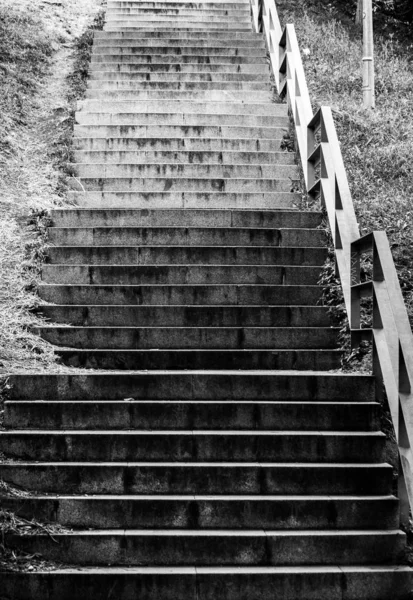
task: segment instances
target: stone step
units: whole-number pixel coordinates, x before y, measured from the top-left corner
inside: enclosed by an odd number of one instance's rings
[[[288,209],[293,209],[299,205],[302,198],[299,193],[291,192],[262,192],[258,193],[248,192],[231,193],[227,192],[147,192],[143,193],[135,192],[111,192],[89,191],[68,192],[68,200],[80,208],[91,209],[144,209],[150,211],[157,209],[206,209],[210,210],[217,209],[235,210]]]
[[[110,32],[126,32],[145,31],[149,32],[156,31],[174,31],[178,32],[185,31],[198,32],[201,36],[205,31],[214,32],[218,31],[221,32],[234,31],[243,32],[241,31],[251,32],[251,26],[248,24],[225,24],[188,22],[185,18],[180,24],[176,24],[172,21],[165,21],[159,24],[155,22],[142,22],[140,25],[136,24],[134,26],[105,24],[105,31]]]
[[[142,7],[138,6],[134,7],[115,7],[106,13],[106,20],[108,21],[114,18],[123,18],[145,16],[190,16],[188,17],[201,15],[204,17],[211,16],[227,18],[241,17],[251,19],[251,10],[246,4],[244,7],[232,8],[219,8],[216,6],[209,8],[205,7],[201,11],[196,7],[185,6],[165,7],[160,8],[154,7]]]
[[[131,139],[140,138],[158,140],[178,139],[181,145],[186,138],[206,140],[210,138],[226,140],[253,139],[257,146],[266,140],[281,140],[287,131],[285,127],[261,127],[202,125],[183,125],[159,126],[155,124],[146,126],[132,125],[122,126],[118,125],[90,126],[74,125],[74,131],[75,137],[86,138],[116,138],[120,139],[124,149]]]
[[[131,99],[137,102],[144,100],[156,101],[157,100],[164,100],[169,97],[171,100],[193,100],[197,102],[222,102],[230,99],[234,96],[233,92],[213,90],[209,91],[205,90],[198,92],[191,90],[187,91],[173,90],[169,91],[161,90],[98,90],[97,89],[86,92],[86,98],[95,100],[100,98],[102,101],[111,100],[130,101]],[[238,100],[244,102],[256,101],[261,103],[272,101],[272,92],[268,91],[255,91],[251,92],[237,90],[236,95]]]
[[[371,463],[367,464],[323,463],[238,463],[234,461],[227,463],[185,463],[115,462],[78,463],[56,462],[4,462],[0,464],[0,475],[2,479],[19,487],[45,493],[106,494],[190,494],[196,492],[200,494],[258,494],[262,496],[285,494],[301,495],[304,488],[308,494],[320,495],[366,494],[389,495],[392,489],[392,468],[389,464]]]
[[[228,40],[228,35],[222,40],[216,40],[215,34],[209,40],[197,32],[192,37],[188,37],[189,34],[171,34],[168,38],[156,36],[141,37],[133,39],[124,37],[114,40],[102,41],[93,47],[93,53],[91,59],[91,65],[113,56],[112,60],[129,57],[138,57],[142,55],[149,57],[151,62],[163,62],[163,56],[186,57],[192,57],[191,61],[203,60],[208,64],[218,58],[224,62],[229,59],[238,61],[249,57],[256,58],[256,62],[267,64],[265,46],[262,41],[248,40],[243,44],[236,41]]]
[[[118,165],[147,164],[191,164],[234,165],[268,165],[295,164],[293,152],[272,152],[252,151],[248,152],[202,151],[170,151],[149,151],[144,149],[139,151],[113,151],[109,150],[93,151],[84,151],[78,150],[74,152],[75,162],[79,164],[103,164]]]
[[[116,590],[116,598],[124,600],[135,600],[144,594],[145,600],[175,600],[180,597],[189,600],[210,600],[218,598],[225,600],[250,600],[255,597],[264,600],[272,600],[276,597],[286,599],[305,600],[311,597],[313,590],[317,590],[317,600],[381,600],[391,598],[395,600],[405,600],[410,594],[412,573],[410,567],[396,566],[341,566],[248,567],[131,567],[127,569],[112,567],[81,567],[61,569],[45,572],[34,570],[30,572],[4,573],[2,581],[5,593],[17,600],[31,600],[35,598],[47,598],[51,600],[73,600],[73,596],[93,600],[102,600],[101,590]]]
[[[248,32],[246,31],[238,32],[234,30],[223,32],[216,31],[212,32],[205,31],[201,34],[198,32],[170,30],[172,31],[153,30],[151,31],[118,32],[98,31],[94,31],[93,46],[93,50],[100,45],[115,43],[119,41],[129,40],[133,41],[148,38],[155,39],[192,39],[196,41],[213,41],[220,44],[228,43],[234,46],[241,46],[252,42],[260,46],[266,45],[263,36],[252,31]]]
[[[224,18],[231,17],[232,22],[235,17],[249,18],[251,21],[251,8],[246,4],[237,8],[221,8],[217,6],[210,7],[206,6],[201,9],[190,5],[154,7],[146,6],[142,7],[139,5],[132,7],[113,7],[106,12],[106,19],[109,20],[115,17],[127,18],[130,16],[136,17],[141,16],[172,16],[172,17],[193,15],[210,16],[220,16]]]
[[[143,326],[148,323],[155,323],[159,326],[176,326],[213,327],[250,326],[265,327],[269,326],[326,327],[330,325],[330,319],[327,307],[319,306],[223,306],[216,305],[198,306],[180,306],[176,305],[150,306],[109,305],[105,306],[86,305],[82,306],[65,305],[61,306],[43,304],[37,308],[45,318],[53,322],[70,324],[76,326]]]
[[[218,101],[223,101],[234,97],[233,93],[228,91],[210,90],[197,91],[193,90],[186,91],[174,90],[167,91],[159,90],[103,90],[96,89],[87,91],[85,97],[89,99],[116,100],[130,101],[131,99],[136,101],[165,99],[169,97],[172,100],[188,100],[213,102]],[[256,90],[251,92],[247,91],[237,90],[236,94],[238,101],[247,102],[251,101],[264,102],[271,102],[273,97],[272,91],[260,91]]]
[[[241,531],[205,530],[163,530],[159,531],[128,529],[92,531],[78,530],[72,533],[53,534],[54,541],[47,532],[29,535],[5,534],[5,540],[9,548],[17,547],[28,554],[40,554],[49,560],[60,561],[64,560],[71,564],[106,565],[143,565],[160,566],[193,565],[236,566],[292,565],[381,564],[392,564],[401,559],[405,542],[405,534],[397,530],[369,530],[361,531],[349,530],[335,531],[247,530]]]
[[[155,16],[163,17],[167,16],[178,17],[184,15],[195,15],[197,18],[212,15],[220,16],[228,20],[228,16],[232,16],[231,21],[234,22],[234,17],[249,18],[251,22],[251,10],[248,4],[234,8],[221,8],[218,6],[206,6],[201,8],[189,5],[159,7],[155,6],[150,7],[137,5],[129,7],[116,6],[108,8],[104,17],[108,20],[114,17],[119,18],[146,16],[154,17]]]
[[[113,81],[118,84],[122,82],[139,83],[141,82],[146,83],[178,83],[193,82],[222,83],[233,82],[239,83],[250,82],[263,83],[263,90],[267,85],[266,81],[269,76],[264,72],[253,73],[235,72],[212,72],[210,73],[196,72],[189,73],[185,72],[168,72],[164,73],[152,72],[121,72],[116,69],[104,71],[103,70],[95,71],[91,71],[90,76],[91,87],[100,86],[101,82]],[[279,106],[275,103],[274,106]]]
[[[180,138],[176,135],[170,138],[160,137],[97,137],[91,138],[78,136],[73,139],[74,152],[102,152],[108,161],[113,152],[129,152],[136,156],[140,156],[142,152],[157,152],[158,157],[163,152],[173,152],[177,155],[182,152],[193,153],[189,156],[195,156],[200,153],[205,152],[209,153],[216,152],[229,157],[233,155],[252,155],[256,152],[267,153],[274,153],[280,156],[279,161],[285,160],[290,163],[289,153],[280,150],[281,142],[285,129],[274,129],[273,139],[235,138],[215,137],[217,138],[185,137]],[[202,126],[201,130],[209,129]],[[189,128],[194,133],[195,128]],[[133,133],[137,128],[131,128]],[[169,129],[174,133],[174,128]]]
[[[246,29],[251,31],[251,17],[246,13],[240,13],[237,18],[237,27],[234,27],[233,18],[227,15],[222,15],[205,14],[199,11],[188,11],[187,14],[181,14],[179,10],[176,14],[162,14],[158,13],[130,14],[115,13],[107,14],[105,20],[105,29],[109,31],[114,27],[122,29],[124,27],[145,27],[150,28],[154,26],[158,28],[165,24],[172,25],[176,28],[182,26],[186,26],[198,28],[210,28],[223,29],[227,30],[236,28],[238,30]]]
[[[91,95],[96,90],[100,91],[105,90],[121,90],[138,91],[157,90],[186,91],[201,90],[238,92],[238,90],[243,91],[267,91],[271,90],[271,86],[262,82],[256,81],[229,81],[225,80],[221,81],[168,81],[161,80],[157,81],[152,80],[150,81],[140,81],[100,80],[96,80],[90,81],[89,88]]]
[[[151,284],[250,284],[305,285],[316,285],[320,277],[320,269],[311,267],[270,267],[257,266],[241,267],[232,265],[224,266],[172,266],[168,265],[142,266],[83,266],[49,265],[45,264],[42,270],[42,281],[46,283],[69,284],[87,284],[94,285],[99,284],[128,285]]]
[[[85,191],[110,192],[138,192],[143,194],[147,192],[163,192],[167,191],[178,192],[227,192],[231,193],[256,192],[288,192],[295,191],[293,178],[276,179],[268,178],[257,179],[253,177],[223,178],[206,177],[202,178],[196,177],[173,177],[166,175],[162,177],[144,177],[139,178],[123,177],[95,177],[89,178],[83,177],[81,182]],[[298,183],[298,169],[296,176]],[[157,206],[162,209],[166,206]]]
[[[298,286],[290,286],[233,284],[223,285],[152,285],[83,285],[39,284],[38,289],[38,294],[44,301],[58,304],[93,305],[153,305],[162,306],[166,304],[173,306],[192,305],[213,305],[234,306],[253,305],[257,306],[288,305],[315,305],[321,300],[321,289],[317,286],[302,285]]]
[[[122,227],[129,226],[174,227],[178,226],[187,227],[197,226],[201,227],[282,227],[312,229],[322,225],[322,213],[314,211],[288,211],[276,210],[272,211],[212,210],[199,210],[195,209],[179,210],[167,210],[111,209],[107,210],[103,209],[54,208],[50,214],[53,227]]]
[[[34,327],[33,331],[57,347],[64,346],[72,348],[93,349],[132,349],[192,349],[196,351],[200,349],[312,349],[337,348],[337,341],[338,329],[332,328],[290,328],[274,327],[256,328],[190,327],[158,327],[154,326],[136,327],[62,327],[51,325]]]
[[[176,246],[192,245],[197,246],[217,246],[225,248],[226,246],[297,247],[326,247],[326,234],[322,229],[285,228],[285,229],[217,227],[130,227],[76,227],[70,228],[48,227],[48,242],[55,246],[112,246],[116,247],[136,245],[143,246],[149,245]]]
[[[298,169],[296,164],[289,164],[254,165],[247,164],[235,165],[212,164],[174,163],[170,164],[164,163],[144,164],[140,163],[119,165],[113,164],[97,163],[83,164],[71,163],[70,167],[75,175],[85,182],[91,182],[95,179],[100,179],[112,187],[115,181],[119,181],[119,190],[125,188],[132,189],[136,186],[141,187],[147,187],[146,180],[150,180],[152,187],[158,187],[155,181],[159,178],[163,184],[166,179],[174,180],[175,187],[179,185],[180,178],[188,182],[192,179],[207,180],[223,180],[226,187],[228,181],[239,180],[254,180],[262,182],[268,181],[268,187],[288,191],[291,187],[291,179],[298,179]],[[271,177],[281,181],[278,185],[272,182]],[[236,122],[236,115],[232,120]],[[85,187],[90,184],[86,183]]]
[[[247,430],[239,431],[176,431],[130,431],[28,430],[0,431],[0,449],[8,459],[27,460],[50,461],[142,461],[249,462],[253,461],[276,462],[280,461],[314,463],[347,462],[361,463],[367,460],[378,463],[382,462],[386,436],[380,432],[340,432],[266,431]]]
[[[189,48],[189,53],[181,53],[177,52],[177,48],[173,48],[173,52],[164,54],[162,49],[157,53],[150,54],[148,53],[133,53],[133,46],[131,52],[124,53],[120,47],[118,52],[116,48],[108,47],[106,52],[93,54],[91,62],[91,68],[97,68],[105,64],[110,64],[110,68],[116,69],[119,64],[126,65],[147,65],[155,64],[188,65],[198,66],[207,65],[221,65],[229,67],[247,65],[266,65],[266,55],[243,54],[245,55],[229,54],[222,55],[220,54],[211,55],[203,54],[197,54],[194,48]],[[257,97],[250,92],[253,101],[258,101],[258,94],[263,92],[263,90],[257,90]],[[233,95],[233,101],[239,101],[243,98]],[[193,93],[201,93],[202,90],[194,88]],[[275,95],[271,95],[272,102]],[[91,93],[89,88],[86,93]]]
[[[221,264],[228,265],[282,265],[321,266],[327,257],[327,247],[302,248],[298,247],[239,246],[184,246],[151,246],[147,246],[120,246],[116,247],[108,246],[52,246],[48,248],[48,261],[55,264],[132,265],[166,264],[217,265]]]
[[[135,9],[132,13],[130,9],[120,9],[107,11],[105,15],[105,23],[109,25],[117,25],[122,22],[128,25],[134,25],[137,21],[138,23],[147,22],[160,23],[164,21],[172,21],[177,25],[187,22],[218,23],[225,24],[234,24],[234,14],[230,15],[224,10],[201,10],[188,8],[186,9],[171,9],[167,10],[163,9]],[[247,6],[242,9],[235,11],[237,23],[242,24],[247,23],[251,24],[251,15]]]
[[[292,496],[204,496],[196,494],[187,496],[162,495],[135,495],[131,496],[103,495],[88,497],[52,495],[23,498],[0,498],[3,508],[15,512],[27,520],[36,519],[44,523],[58,523],[65,527],[81,529],[92,528],[99,531],[117,528],[152,530],[174,530],[178,536],[187,529],[199,531],[200,535],[211,529],[234,530],[266,529],[292,531],[309,529],[313,532],[335,530],[395,530],[399,527],[398,500],[393,496]]]
[[[70,367],[85,369],[114,370],[128,371],[139,370],[217,370],[269,370],[328,371],[341,368],[342,353],[340,350],[328,349],[275,350],[253,349],[146,349],[142,350],[72,349],[61,349],[56,346],[55,351],[62,363]]]
[[[5,426],[21,429],[65,429],[88,430],[113,429],[168,430],[203,430],[209,426],[217,430],[296,430],[377,431],[380,426],[380,405],[376,403],[350,402],[341,403],[315,402],[290,402],[228,401],[224,403],[220,401],[150,401],[129,399],[124,401],[103,401],[93,402],[71,401],[63,402],[42,400],[26,402],[6,401],[4,405]]]
[[[10,392],[10,400],[34,400],[38,399],[63,401],[80,399],[93,401],[97,400],[135,398],[133,399],[206,400],[284,400],[329,402],[354,401],[374,401],[374,379],[371,375],[338,373],[263,372],[259,371],[239,372],[235,371],[219,372],[197,372],[177,371],[169,373],[150,372],[128,373],[114,371],[103,373],[80,373],[72,372],[68,374],[51,373],[45,374],[15,374],[9,376]]]
[[[156,21],[138,22],[130,26],[127,20],[122,22],[118,22],[116,25],[105,23],[105,31],[110,32],[119,32],[146,31],[150,32],[154,30],[157,31],[161,30],[168,31],[190,31],[203,33],[205,31],[215,32],[216,31],[231,31],[235,30],[239,32],[244,31],[252,31],[250,23],[232,23],[228,24],[195,22],[184,19],[179,23],[175,23],[174,20],[164,21],[160,23]]]
[[[118,60],[112,61],[107,60],[93,64],[90,69],[90,73],[93,73],[93,79],[102,78],[106,79],[104,73],[143,73],[146,77],[151,74],[168,74],[213,74],[217,73],[232,74],[247,74],[268,73],[268,66],[262,63],[255,64],[253,63],[246,64],[226,63],[222,64],[188,63],[185,64],[157,63],[146,64],[141,62],[136,64],[129,62],[124,63],[120,57]],[[268,108],[271,109],[271,103]],[[279,106],[275,103],[274,106]]]
[[[210,8],[218,8],[225,9],[223,8],[243,9],[250,6],[248,1],[241,2],[238,0],[227,0],[224,2],[199,2],[192,0],[181,0],[178,2],[175,0],[164,0],[154,3],[153,1],[131,2],[121,1],[123,2],[114,2],[108,1],[107,6],[107,11],[120,8],[134,8],[139,7],[160,8],[158,9],[178,6],[181,7],[190,6],[200,10]],[[102,32],[97,31],[95,35],[101,34]]]
[[[284,126],[288,115],[285,105],[272,103],[239,102],[228,99],[224,102],[200,102],[180,100],[146,100],[141,101],[83,100],[78,102],[78,111],[75,115],[81,117],[83,112],[91,117],[95,114],[102,114],[109,117],[125,114],[129,115],[136,114],[142,117],[146,115],[167,115],[176,114],[189,115],[197,114],[201,117],[215,115],[219,117],[228,115],[264,117],[271,117],[276,124],[280,119]]]

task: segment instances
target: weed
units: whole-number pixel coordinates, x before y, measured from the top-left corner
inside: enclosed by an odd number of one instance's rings
[[[47,14],[24,0],[17,0],[12,7],[8,1],[0,0],[0,238],[2,242],[0,250],[0,373],[63,369],[51,345],[32,332],[33,326],[45,324],[45,320],[33,312],[40,301],[36,293],[40,279],[40,272],[47,250],[47,211],[54,207],[68,205],[65,195],[68,173],[65,166],[72,161],[71,146],[74,118],[74,99],[63,74],[55,70],[63,64],[56,59],[63,50],[63,63],[67,64],[67,34],[62,28],[62,20],[69,24],[72,2],[62,1],[61,8],[49,6]],[[80,65],[76,60],[78,44],[84,49],[85,42],[75,42],[74,70]],[[96,11],[96,5],[92,2],[84,10]],[[92,28],[102,23],[101,13]]]

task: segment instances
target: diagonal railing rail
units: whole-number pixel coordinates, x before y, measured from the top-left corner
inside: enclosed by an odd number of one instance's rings
[[[371,339],[373,347],[373,373],[377,381],[376,389],[377,399],[381,399],[383,388],[386,392],[397,440],[400,460],[399,479],[399,494],[402,522],[406,525],[413,508],[413,338],[386,232],[375,231],[365,236],[360,236],[349,186],[331,109],[327,107],[321,107],[314,116],[312,108],[294,25],[288,24],[283,30],[274,0],[251,0],[251,9],[255,31],[263,33],[266,40],[276,87],[281,97],[286,99],[294,122],[297,143],[307,191],[310,197],[320,200],[327,213],[335,250],[336,267],[342,286],[345,305],[351,328],[352,342],[355,346],[363,339]],[[370,330],[361,327],[361,298],[366,296],[372,298],[372,326]],[[373,269],[371,282],[360,282],[360,261],[366,252],[372,253]]]

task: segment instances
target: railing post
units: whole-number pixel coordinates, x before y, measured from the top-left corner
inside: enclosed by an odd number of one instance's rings
[[[354,330],[360,329],[361,323],[361,305],[360,290],[356,286],[360,284],[361,260],[359,249],[352,244],[351,247],[351,267],[350,271],[351,299],[351,310],[350,315],[348,315],[350,327],[352,334],[351,342],[353,347],[358,343]]]
[[[365,108],[375,108],[375,92],[374,69],[374,53],[373,30],[373,23],[372,0],[363,0],[363,102]]]
[[[258,2],[258,7],[257,26],[257,31],[258,33],[262,33],[263,29],[263,0],[257,0]]]

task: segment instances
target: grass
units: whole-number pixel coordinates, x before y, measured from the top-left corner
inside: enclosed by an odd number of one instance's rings
[[[280,6],[283,23],[294,22],[301,50],[306,49],[302,57],[314,110],[324,104],[332,107],[361,234],[380,229],[387,232],[410,319],[413,324],[413,247],[410,236],[413,226],[413,208],[411,202],[413,191],[413,121],[411,117],[413,109],[413,67],[410,58],[413,45],[405,41],[405,27],[390,19],[385,22],[386,35],[375,34],[376,106],[374,111],[364,109],[362,103],[362,31],[350,18],[348,6],[345,10],[342,3],[296,0],[292,2],[281,2]],[[384,22],[380,15],[380,23]]]
[[[73,29],[74,21],[72,3],[62,0],[57,6],[47,5],[45,11],[23,0],[12,3],[0,0],[0,240],[0,373],[28,371],[62,370],[67,368],[60,365],[51,345],[30,331],[33,326],[44,324],[44,320],[33,312],[39,301],[36,291],[40,278],[41,267],[47,251],[47,238],[48,212],[52,207],[69,205],[66,194],[70,177],[71,147],[76,100],[83,97],[92,40],[92,30],[102,26],[102,12],[73,42],[71,51],[66,49],[69,29]],[[89,0],[89,8],[83,0],[83,10],[96,10],[95,0]],[[68,63],[72,65],[67,73],[63,72]]]

